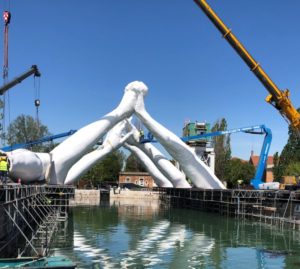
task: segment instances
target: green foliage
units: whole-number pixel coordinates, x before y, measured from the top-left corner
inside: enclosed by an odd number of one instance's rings
[[[234,186],[238,185],[238,182],[242,182],[242,184],[249,184],[251,179],[253,179],[255,174],[255,167],[251,164],[247,162],[243,161],[239,159],[230,159],[228,167],[227,165],[226,174],[227,187],[230,188],[234,187]]]
[[[236,187],[240,181],[243,184],[249,184],[251,179],[253,179],[255,172],[255,168],[252,164],[243,161],[239,159],[231,159],[230,135],[222,135],[220,136],[213,137],[213,141],[216,158],[215,159],[215,173],[218,178],[222,181],[226,181],[228,188]],[[212,132],[222,131],[227,130],[227,124],[226,119],[222,118],[222,119],[216,122],[212,128]]]
[[[293,162],[289,164],[284,171],[284,175],[287,176],[300,176],[300,162]]]
[[[225,180],[226,174],[227,169],[228,171],[229,162],[231,158],[230,137],[227,135],[223,135],[219,136],[213,137],[213,141],[216,159],[215,157],[215,173],[217,177],[221,180]],[[223,131],[227,129],[227,123],[226,121],[223,117],[222,119],[216,122],[212,128],[212,132]]]
[[[82,179],[90,182],[95,185],[100,182],[103,181],[118,181],[119,176],[119,172],[120,172],[123,166],[124,159],[124,155],[123,152],[119,151],[114,151],[114,152],[106,156],[103,160],[99,162],[90,170],[84,175]]]
[[[279,178],[278,179],[285,175],[285,173],[287,169],[290,164],[300,162],[300,137],[296,130],[295,130],[291,127],[289,127],[289,136],[287,144],[286,144],[281,153],[278,164],[275,171],[276,175],[275,179]]]
[[[272,170],[273,170],[274,180],[275,181],[279,182],[282,177],[284,173],[282,166],[281,164],[280,166],[280,157],[278,152],[276,152],[273,157],[273,160],[274,166]]]
[[[8,126],[6,137],[8,145],[12,145],[20,143],[25,143],[31,141],[36,140],[45,136],[50,135],[49,130],[48,132],[48,127],[44,125],[40,122],[38,122],[32,117],[28,115],[23,115],[23,114],[19,116]],[[36,145],[31,148],[34,151],[47,151],[49,146],[50,145]]]
[[[131,153],[128,157],[126,161],[125,171],[128,172],[146,172],[146,170],[143,164],[137,159],[135,155]]]
[[[287,166],[289,163],[297,161],[300,161],[300,139],[295,130],[293,130],[290,126],[289,131],[289,137],[288,141],[283,150],[280,157],[280,162],[285,166]]]

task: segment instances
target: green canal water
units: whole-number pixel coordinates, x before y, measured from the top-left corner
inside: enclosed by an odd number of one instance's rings
[[[97,206],[71,208],[68,222],[60,231],[53,244],[52,255],[65,255],[78,264],[78,268],[172,268],[176,269],[189,268],[251,269],[284,268],[289,269],[300,268],[300,231],[280,230],[263,223],[255,223],[248,220],[239,220],[229,217],[220,216],[219,214],[199,212],[194,210],[166,208],[154,202],[124,201],[111,201],[110,204]]]

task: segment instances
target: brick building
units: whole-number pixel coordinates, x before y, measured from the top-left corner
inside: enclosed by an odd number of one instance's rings
[[[273,156],[268,156],[266,170],[265,168],[264,177],[264,181],[267,182],[273,182],[274,178],[273,171],[274,164],[273,160]],[[259,161],[260,156],[254,155],[254,153],[255,152],[251,151],[251,154],[249,162],[254,165],[254,166],[256,169]]]
[[[152,177],[146,172],[120,172],[119,175],[119,184],[122,183],[132,183],[137,185],[142,186],[146,188],[150,188],[157,187]]]

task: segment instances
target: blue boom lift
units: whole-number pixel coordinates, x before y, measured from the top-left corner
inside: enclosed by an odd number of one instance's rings
[[[77,131],[75,130],[70,130],[70,131],[62,133],[55,135],[48,136],[41,138],[37,140],[25,142],[26,143],[21,143],[9,146],[6,146],[0,149],[3,151],[10,151],[22,148],[26,148],[35,145],[40,144],[46,142],[53,141],[53,140],[61,138],[72,135],[73,134]]]
[[[258,125],[222,131],[201,134],[193,136],[182,137],[181,140],[185,142],[202,139],[205,138],[218,136],[241,132],[253,134],[265,134],[264,140],[259,159],[258,165],[256,170],[255,177],[251,180],[251,184],[255,189],[259,189],[259,184],[263,183],[263,179],[264,173],[267,163],[268,155],[272,139],[272,134],[271,130],[264,125]],[[153,135],[149,132],[146,138],[143,139],[139,142],[143,143],[152,142],[157,142],[153,139]]]
[[[272,139],[272,134],[271,130],[264,125],[256,125],[258,126],[253,126],[234,129],[222,131],[220,131],[208,133],[192,136],[186,137],[181,138],[184,142],[201,139],[202,138],[211,137],[230,134],[240,132],[248,133],[253,134],[265,134],[265,136],[258,163],[256,171],[255,176],[251,181],[251,185],[256,189],[259,189],[259,184],[263,183],[263,177],[264,173],[267,163],[268,155]]]

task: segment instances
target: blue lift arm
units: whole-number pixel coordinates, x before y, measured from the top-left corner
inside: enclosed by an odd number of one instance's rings
[[[259,184],[263,183],[263,177],[264,173],[267,163],[268,155],[272,139],[272,134],[271,130],[264,125],[256,125],[258,126],[253,126],[234,129],[222,131],[220,131],[208,133],[192,136],[180,138],[185,142],[202,138],[211,137],[212,137],[229,134],[240,132],[255,134],[265,134],[265,136],[258,163],[254,179],[251,180],[251,184],[255,189],[259,189]]]
[[[251,184],[255,189],[259,189],[259,184],[263,183],[263,177],[264,173],[267,163],[268,155],[272,139],[272,134],[271,130],[264,125],[258,125],[254,126],[246,127],[222,131],[213,132],[209,133],[201,134],[193,136],[183,137],[181,139],[182,141],[187,142],[193,140],[197,140],[203,138],[213,137],[217,136],[224,135],[241,132],[253,134],[265,134],[265,136],[258,163],[256,170],[255,177],[251,180]],[[141,143],[156,142],[153,137],[153,135],[149,132],[146,138],[142,138],[140,142]]]
[[[39,144],[61,138],[74,134],[77,130],[70,130],[70,131],[62,133],[55,135],[47,136],[37,140],[31,141],[29,141],[25,143],[21,143],[9,146],[6,146],[0,149],[3,151],[10,151],[18,149],[23,148],[29,147],[34,145]]]

